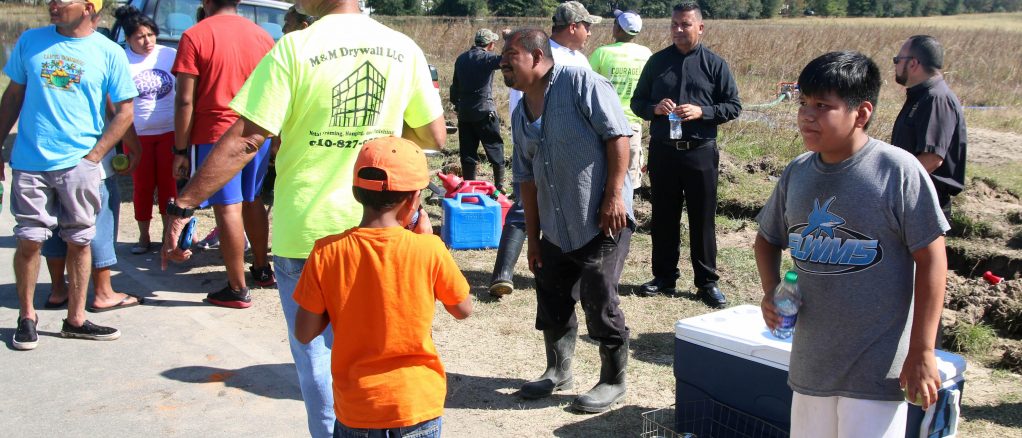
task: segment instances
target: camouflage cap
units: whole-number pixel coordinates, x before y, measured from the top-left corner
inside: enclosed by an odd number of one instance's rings
[[[484,46],[497,41],[501,38],[494,32],[489,29],[484,28],[479,30],[475,35],[474,41],[476,45],[480,46]]]
[[[553,24],[556,26],[562,26],[581,22],[585,22],[593,24],[597,24],[601,22],[602,18],[598,16],[591,15],[581,3],[577,1],[569,1],[559,5],[556,10],[553,16]]]

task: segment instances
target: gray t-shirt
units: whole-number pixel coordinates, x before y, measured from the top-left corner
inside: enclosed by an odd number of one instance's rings
[[[816,153],[803,153],[787,166],[767,203],[757,217],[760,235],[773,245],[788,249],[795,263],[804,300],[798,316],[790,362],[789,385],[800,394],[824,397],[833,396],[894,401],[903,399],[898,379],[908,348],[914,287],[914,263],[911,253],[928,245],[949,229],[939,207],[932,181],[916,158],[905,151],[872,138],[858,153],[838,164],[825,164]]]

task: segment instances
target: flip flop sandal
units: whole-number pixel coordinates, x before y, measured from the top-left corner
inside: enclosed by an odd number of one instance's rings
[[[69,299],[67,297],[62,301],[58,303],[51,302],[49,296],[48,296],[43,306],[45,310],[46,309],[58,309],[62,308],[68,304]]]
[[[131,294],[126,294],[127,296],[114,306],[100,308],[90,305],[85,309],[91,313],[99,313],[126,308],[138,306],[144,303],[144,299],[143,297]],[[132,298],[136,299],[133,303],[128,301]]]
[[[145,254],[149,252],[152,246],[152,242],[144,244],[139,242],[132,246],[131,250],[130,250],[132,254],[138,255]]]

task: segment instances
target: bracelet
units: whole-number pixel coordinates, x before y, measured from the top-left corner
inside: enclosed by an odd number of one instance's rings
[[[173,154],[182,156],[186,156],[189,155],[189,149],[187,146],[185,149],[181,150],[177,149],[176,146],[173,145],[171,146]]]

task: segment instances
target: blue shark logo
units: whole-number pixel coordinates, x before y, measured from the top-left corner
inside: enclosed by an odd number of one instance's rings
[[[802,238],[812,234],[818,237],[821,233],[833,238],[834,234],[833,229],[844,224],[845,220],[838,216],[829,212],[830,207],[837,197],[830,197],[821,208],[818,199],[814,199],[814,204],[813,211],[809,214],[807,227],[801,234]]]
[[[789,228],[788,247],[797,267],[806,272],[824,275],[852,273],[867,269],[882,261],[883,249],[877,240],[846,227],[846,219],[831,211],[837,198],[832,196],[821,205],[818,199],[814,199],[812,211],[808,215],[807,223],[798,224]]]

